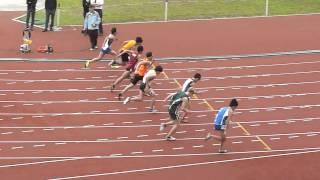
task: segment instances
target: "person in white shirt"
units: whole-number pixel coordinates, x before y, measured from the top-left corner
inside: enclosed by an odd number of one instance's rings
[[[143,99],[144,95],[148,95],[152,97],[151,103],[149,111],[151,112],[155,112],[155,98],[154,100],[155,93],[153,89],[151,87],[151,81],[155,79],[159,74],[163,72],[163,70],[162,66],[156,66],[155,68],[148,71],[143,78],[141,85],[140,83],[139,91],[139,95],[131,97],[128,97],[124,100],[123,104],[126,104],[131,101],[140,101]]]
[[[99,25],[99,34],[102,35],[103,35],[103,12],[104,0],[91,0],[90,3],[90,4],[94,6],[94,10],[99,14],[101,21]]]

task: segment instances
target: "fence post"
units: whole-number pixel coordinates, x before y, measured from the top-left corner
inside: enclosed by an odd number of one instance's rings
[[[62,29],[60,26],[61,11],[60,1],[59,3],[58,1],[57,14],[56,20],[57,20],[55,29],[53,30],[56,31],[61,31]]]
[[[168,19],[168,0],[165,0],[165,8],[164,21],[166,22]]]
[[[265,5],[265,16],[269,16],[269,0],[266,0]]]

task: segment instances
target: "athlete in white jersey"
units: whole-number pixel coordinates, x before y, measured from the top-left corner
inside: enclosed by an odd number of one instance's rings
[[[116,38],[117,30],[114,26],[111,30],[111,33],[106,37],[104,41],[100,52],[98,56],[99,57],[94,58],[91,60],[87,60],[85,64],[85,68],[88,68],[90,64],[90,63],[101,60],[104,56],[104,55],[109,54],[113,56],[113,59],[115,59],[117,54],[116,53],[114,50],[112,50],[111,46],[114,41],[118,39]]]
[[[192,78],[188,78],[184,83],[182,86],[181,91],[184,92],[188,92],[189,89],[193,87],[194,84],[201,80],[201,75],[200,73],[196,73]],[[186,123],[189,122],[185,119],[185,115],[186,117],[188,113],[185,113],[184,116],[181,121],[182,123]],[[189,107],[188,107],[189,109],[191,108]]]
[[[181,91],[186,92],[187,92],[190,87],[191,87],[201,79],[201,74],[197,73],[192,77],[194,78],[190,78],[185,81],[182,87]]]
[[[156,66],[155,68],[148,71],[143,78],[142,82],[140,85],[139,91],[139,95],[131,97],[127,97],[124,101],[123,104],[126,104],[131,101],[141,101],[143,98],[145,94],[150,95],[152,98],[150,107],[149,111],[151,112],[155,112],[155,98],[154,100],[155,93],[153,89],[151,87],[151,81],[155,79],[157,75],[159,75],[163,70],[162,66]]]
[[[219,136],[212,135],[211,133],[208,133],[206,137],[205,136],[205,140],[209,140],[209,139],[213,138],[219,141],[220,141],[220,145],[219,152],[221,153],[225,153],[228,151],[222,148],[226,140],[226,131],[228,127],[229,122],[230,122],[232,117],[235,110],[238,106],[238,102],[236,99],[232,99],[229,105],[229,107],[223,107],[219,110],[214,119],[214,131],[215,129],[218,133],[219,131]]]

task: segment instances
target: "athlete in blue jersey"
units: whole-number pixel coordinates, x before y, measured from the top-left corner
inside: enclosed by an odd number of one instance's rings
[[[111,30],[111,33],[106,37],[104,41],[100,52],[98,56],[99,57],[94,58],[91,60],[87,60],[85,64],[85,68],[88,68],[91,62],[92,63],[100,60],[105,56],[103,55],[109,54],[113,56],[113,59],[115,59],[116,55],[117,55],[115,51],[111,49],[112,43],[116,40],[117,40],[116,36],[117,34],[117,30],[114,26]]]
[[[224,107],[220,108],[214,120],[214,130],[215,130],[220,133],[218,134],[221,136],[217,136],[210,134],[212,133],[208,133],[205,139],[206,140],[213,138],[219,141],[220,141],[220,145],[219,152],[221,153],[225,153],[228,151],[222,148],[226,140],[226,131],[228,127],[229,122],[230,122],[234,112],[238,106],[238,102],[236,99],[232,99],[229,105],[229,107]]]

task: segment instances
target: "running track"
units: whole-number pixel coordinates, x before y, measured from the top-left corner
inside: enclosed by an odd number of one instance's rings
[[[158,94],[157,103],[158,113],[147,113],[148,101],[124,105],[116,99],[117,93],[109,93],[109,86],[112,79],[120,75],[122,70],[109,69],[104,62],[97,63],[87,70],[81,68],[83,64],[78,62],[25,62],[9,61],[1,63],[0,72],[0,105],[2,110],[0,114],[0,159],[0,173],[3,179],[70,179],[74,178],[93,179],[146,179],[151,178],[155,180],[166,179],[254,179],[288,179],[295,180],[306,179],[311,180],[319,178],[319,172],[320,144],[320,93],[319,89],[320,79],[320,54],[315,54],[300,55],[196,61],[192,60],[159,62],[165,69],[165,74],[155,81],[154,87]],[[176,142],[168,142],[163,140],[165,132],[159,132],[159,124],[168,120],[166,103],[161,101],[169,93],[174,92],[185,79],[191,76],[196,72],[200,72],[204,78],[195,87],[202,93],[192,100],[192,112],[188,118],[189,122],[178,129]],[[218,144],[214,141],[204,142],[203,137],[212,127],[211,123],[216,109],[227,104],[231,97],[237,97],[240,101],[240,105],[229,132],[230,137],[227,144],[230,153],[222,155],[216,153]],[[138,91],[134,89],[126,95],[134,95]],[[125,81],[119,89],[129,82]]]

